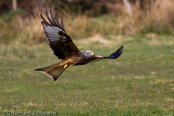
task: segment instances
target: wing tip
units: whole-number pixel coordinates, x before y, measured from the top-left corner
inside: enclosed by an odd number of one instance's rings
[[[116,59],[117,58],[122,54],[124,46],[122,45],[118,50],[110,55],[110,56],[104,58],[112,59]]]
[[[121,55],[123,51],[124,46],[122,45],[118,50],[120,54]]]
[[[53,14],[52,10],[51,8],[49,14],[47,9],[45,9],[45,13],[48,20],[48,23],[42,15],[41,13],[40,16],[42,19],[41,23],[43,24],[43,23],[50,26],[56,26],[60,28],[64,31],[65,31],[66,34],[66,32],[64,26],[63,21],[63,17],[62,19],[59,24],[59,21],[57,11],[54,17]]]
[[[119,48],[123,50],[124,46],[125,45],[123,45]]]

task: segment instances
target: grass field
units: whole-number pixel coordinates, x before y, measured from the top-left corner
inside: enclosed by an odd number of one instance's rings
[[[53,54],[53,53],[47,44],[30,45],[0,45],[0,112],[37,112],[41,113],[56,112],[57,115],[64,116],[82,115],[83,116],[109,116],[118,115],[126,116],[157,115],[174,115],[174,41],[172,36],[148,34],[144,36],[118,37],[107,36],[103,37],[103,41],[97,41],[98,39],[75,40],[75,42],[80,49],[80,50],[84,50],[88,49],[92,50],[95,54],[104,55],[106,56],[113,52],[122,45],[124,45],[124,50],[122,55],[116,60],[104,60],[96,63],[92,63],[84,66],[79,66],[71,67],[63,73],[59,79],[56,82],[52,80],[47,76],[41,73],[33,71],[34,69],[57,63],[59,61]]]

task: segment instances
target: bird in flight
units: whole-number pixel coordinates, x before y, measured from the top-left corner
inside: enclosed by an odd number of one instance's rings
[[[123,45],[115,52],[111,54],[111,55],[107,57],[101,56],[96,56],[93,52],[88,50],[84,51],[80,51],[76,46],[72,40],[66,32],[64,28],[63,22],[63,18],[61,21],[61,23],[59,23],[58,15],[57,13],[53,16],[52,10],[50,10],[50,17],[49,15],[47,9],[46,12],[46,16],[48,20],[47,22],[44,17],[41,15],[40,15],[42,19],[41,23],[43,27],[48,43],[51,48],[56,56],[61,60],[59,63],[45,67],[41,68],[35,69],[35,71],[39,71],[43,73],[44,73],[50,77],[51,77],[55,82],[58,78],[69,66],[84,65],[94,61],[98,61],[104,59],[115,59],[119,57],[122,53],[123,49]]]

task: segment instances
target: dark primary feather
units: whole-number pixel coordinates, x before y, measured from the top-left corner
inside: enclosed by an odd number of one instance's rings
[[[69,57],[73,55],[80,55],[81,53],[77,47],[75,45],[70,37],[66,34],[63,23],[63,18],[61,21],[61,26],[59,22],[57,13],[56,13],[54,18],[53,15],[52,10],[50,10],[50,17],[47,11],[46,9],[46,14],[48,21],[46,21],[44,17],[41,15],[42,20],[41,23],[43,26],[45,34],[47,38],[49,44],[55,55],[58,56],[59,59],[63,59],[67,57]]]
[[[114,59],[118,58],[122,53],[123,49],[123,44],[118,50],[110,55],[110,56],[104,58]]]
[[[50,18],[48,13],[46,9],[46,14],[47,18],[51,24],[52,26],[56,26],[57,25],[52,22],[53,19]],[[50,9],[50,13],[51,15],[51,11]]]
[[[57,25],[60,26],[60,25],[57,12],[56,11],[55,20]]]
[[[55,26],[56,25],[57,25],[55,21],[55,17],[54,19],[51,8],[50,10],[50,15],[53,22]]]

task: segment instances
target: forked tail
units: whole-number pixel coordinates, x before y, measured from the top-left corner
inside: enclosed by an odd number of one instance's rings
[[[66,68],[63,67],[65,66],[60,66],[59,64],[61,63],[59,63],[49,66],[37,69],[35,69],[35,71],[39,71],[46,74],[47,75],[55,81],[57,80],[60,75],[64,72]]]

